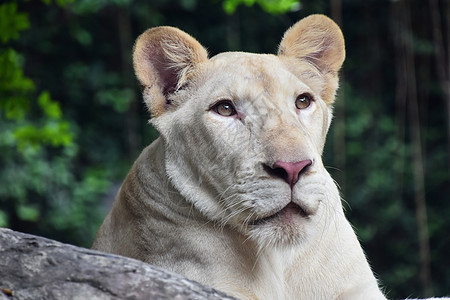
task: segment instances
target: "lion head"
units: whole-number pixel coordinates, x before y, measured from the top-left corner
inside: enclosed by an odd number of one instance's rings
[[[307,243],[311,236],[317,235],[340,206],[339,194],[335,184],[325,169],[321,158],[326,136],[332,117],[332,108],[338,83],[338,72],[345,58],[344,38],[337,25],[327,17],[314,15],[301,20],[286,32],[280,44],[277,55],[228,52],[209,58],[206,50],[192,37],[176,28],[160,27],[147,30],[136,42],[134,53],[134,64],[137,76],[144,88],[144,99],[152,115],[151,121],[160,133],[165,145],[166,171],[172,183],[182,196],[209,220],[216,223],[218,227],[229,226],[262,246]]]

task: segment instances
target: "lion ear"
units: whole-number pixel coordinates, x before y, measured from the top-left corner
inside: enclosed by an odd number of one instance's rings
[[[154,117],[158,116],[170,108],[170,104],[169,95],[184,85],[189,79],[199,63],[209,60],[206,49],[202,47],[200,43],[188,34],[176,28],[164,26],[149,29],[139,36],[135,44],[133,56],[134,67],[137,78],[144,87],[144,96],[147,106]]]
[[[279,46],[278,55],[288,57],[290,60],[301,64],[306,62],[315,68],[328,81],[322,91],[324,100],[331,103],[334,99],[334,94],[337,88],[337,73],[343,64],[345,57],[345,45],[343,36],[341,31],[337,24],[329,18],[323,15],[311,15],[299,21],[286,31]]]

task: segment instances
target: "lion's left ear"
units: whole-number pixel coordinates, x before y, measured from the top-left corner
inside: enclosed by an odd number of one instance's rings
[[[334,95],[338,85],[338,72],[344,62],[345,56],[345,45],[343,35],[336,23],[329,18],[323,15],[311,15],[299,21],[289,29],[285,33],[279,47],[278,55],[287,57],[295,63],[307,63],[315,68],[324,78],[326,82],[321,94],[322,97],[328,105],[334,101]]]

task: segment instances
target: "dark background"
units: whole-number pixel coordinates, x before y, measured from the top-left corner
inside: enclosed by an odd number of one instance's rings
[[[138,153],[158,135],[147,123],[149,116],[141,98],[139,87],[132,70],[131,56],[134,39],[147,28],[159,25],[176,26],[194,36],[208,49],[210,56],[229,50],[275,53],[284,31],[302,17],[315,13],[327,14],[342,27],[346,40],[347,58],[341,73],[342,80],[335,108],[335,115],[324,154],[324,164],[340,186],[348,218],[354,226],[374,270],[390,298],[450,294],[450,192],[449,172],[450,112],[450,2],[443,0],[405,1],[359,0],[302,0],[299,4],[292,0],[158,0],[154,1],[108,0],[47,0],[43,1],[0,1],[0,226],[44,236],[77,245],[89,247],[117,189]]]

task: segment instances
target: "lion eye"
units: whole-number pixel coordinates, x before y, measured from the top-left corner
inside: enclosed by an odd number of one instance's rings
[[[298,96],[295,101],[295,104],[298,109],[304,109],[310,106],[312,101],[312,97],[310,95],[306,94],[302,94]]]
[[[221,101],[212,107],[213,110],[218,114],[222,116],[227,116],[225,117],[236,115],[237,113],[232,103],[228,101]]]

